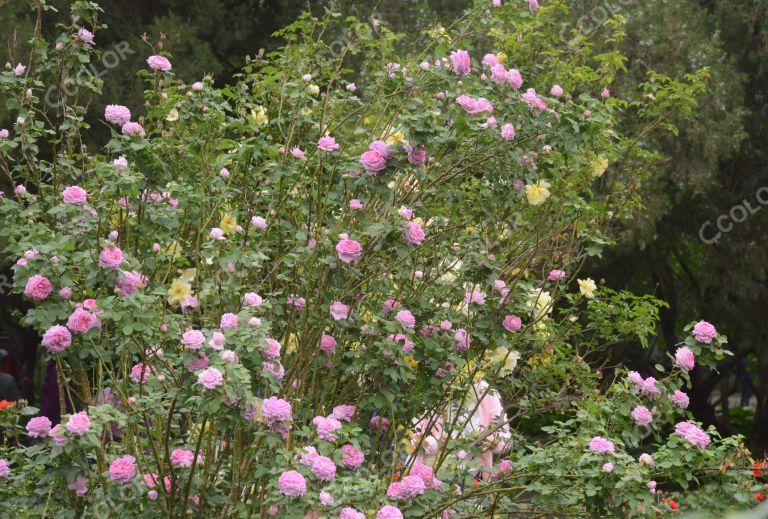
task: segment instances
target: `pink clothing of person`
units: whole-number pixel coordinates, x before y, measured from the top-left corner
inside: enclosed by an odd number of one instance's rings
[[[511,446],[511,436],[507,417],[498,392],[490,389],[486,381],[477,381],[470,390],[457,417],[456,415],[458,403],[454,403],[442,413],[429,412],[419,420],[414,420],[413,446],[418,449],[414,454],[416,458],[415,462],[431,465],[441,447],[445,444],[449,431],[445,431],[445,423],[454,424],[458,428],[463,426],[463,430],[453,432],[452,436],[475,437],[482,438],[481,444],[484,449],[477,463],[490,470],[483,472],[482,477],[487,480],[493,467],[493,455],[500,455]],[[486,431],[492,431],[486,438]]]

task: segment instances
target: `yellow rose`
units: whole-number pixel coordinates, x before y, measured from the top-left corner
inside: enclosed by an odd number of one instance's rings
[[[594,298],[597,287],[595,282],[590,278],[582,280],[582,279],[577,280],[579,285],[580,293],[585,297],[589,299]]]
[[[307,89],[310,94],[315,95],[319,94],[320,90],[320,89],[317,85],[313,84],[312,84],[308,86]]]
[[[389,146],[393,146],[398,144],[402,142],[405,138],[405,136],[401,130],[398,130],[387,137],[385,141]]]
[[[251,109],[251,115],[257,125],[264,125],[269,123],[266,110],[263,106],[259,106],[255,109]]]
[[[167,293],[167,297],[169,304],[176,305],[180,305],[187,297],[191,297],[193,295],[191,284],[179,278],[172,281],[171,285]]]
[[[236,220],[230,215],[226,213],[222,213],[222,219],[219,226],[225,233],[230,234],[236,231],[237,224]]]
[[[415,360],[412,356],[405,356],[404,359],[405,363],[414,369],[418,366],[419,362]]]
[[[498,61],[500,64],[504,64],[507,58],[507,54],[503,52],[500,52],[496,54],[496,57]]]
[[[175,259],[181,256],[182,250],[181,246],[178,242],[174,240],[164,249],[164,253],[169,256],[173,259]]]
[[[601,155],[591,162],[592,169],[592,173],[594,177],[598,178],[602,176],[606,170],[608,166],[608,161],[605,157]]]
[[[551,186],[549,182],[545,181],[540,181],[536,183],[526,186],[526,193],[529,203],[534,206],[542,204],[550,195],[549,189]]]

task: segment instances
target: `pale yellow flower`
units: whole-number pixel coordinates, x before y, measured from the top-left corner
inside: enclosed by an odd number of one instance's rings
[[[553,299],[548,291],[540,291],[536,289],[532,289],[529,294],[529,298],[526,302],[526,306],[528,309],[533,311],[533,317],[538,320],[551,312]]]
[[[269,119],[268,119],[266,110],[263,106],[259,106],[255,109],[251,109],[251,116],[254,120],[257,125],[265,125],[269,123]]]
[[[580,293],[585,297],[589,299],[594,298],[597,287],[595,282],[591,278],[587,278],[583,280],[581,279],[577,280],[578,282]]]
[[[498,61],[500,64],[504,64],[507,58],[507,54],[503,52],[500,52],[496,54],[496,57]]]
[[[164,253],[174,259],[178,258],[182,254],[182,250],[181,246],[178,242],[174,240],[164,249]]]
[[[291,333],[288,338],[286,346],[288,351],[286,352],[291,353],[296,351],[298,347],[298,339],[296,335],[292,333]]]
[[[536,206],[542,204],[550,195],[549,189],[552,185],[546,181],[539,181],[538,183],[532,184],[526,186],[526,193],[529,204]]]
[[[174,122],[178,120],[179,118],[179,114],[177,109],[173,108],[174,109],[171,109],[166,117],[166,121],[170,122]]]
[[[237,223],[234,217],[233,217],[227,213],[222,213],[222,219],[219,226],[225,233],[229,234],[234,233],[237,227]]]
[[[390,146],[394,146],[404,141],[405,137],[404,133],[398,129],[397,131],[387,136],[385,142]]]
[[[320,90],[319,86],[318,86],[314,84],[310,84],[307,88],[307,90],[310,94],[315,95],[319,94]]]
[[[600,155],[594,160],[593,160],[591,164],[592,168],[592,173],[594,177],[598,178],[602,176],[606,170],[608,166],[608,161],[605,156]]]
[[[303,107],[300,112],[302,116],[308,116],[312,114],[313,112],[312,110],[306,107]]]
[[[172,281],[171,285],[167,293],[167,297],[169,304],[175,305],[179,305],[187,298],[193,295],[191,284],[179,278]]]
[[[407,365],[414,369],[418,366],[419,362],[415,360],[411,355],[404,357],[404,360]]]
[[[180,271],[180,275],[179,278],[184,281],[186,282],[190,282],[195,279],[196,275],[196,269],[194,268],[190,268],[188,269],[184,269]]]
[[[490,359],[492,364],[503,364],[499,374],[503,377],[513,372],[515,369],[520,358],[519,352],[510,350],[504,347],[500,347],[495,350]]]

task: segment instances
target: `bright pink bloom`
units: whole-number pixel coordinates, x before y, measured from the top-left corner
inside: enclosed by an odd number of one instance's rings
[[[197,330],[187,330],[182,336],[181,342],[187,349],[194,350],[198,349],[204,344],[205,340],[205,336],[201,331]]]
[[[643,426],[647,426],[651,424],[653,420],[653,416],[651,412],[647,407],[643,406],[636,406],[631,413],[631,414],[637,425]]]
[[[193,466],[197,457],[197,464],[201,464],[203,459],[199,456],[196,456],[192,451],[183,449],[174,449],[171,454],[171,462],[173,466],[178,467],[182,467],[187,468]]]
[[[94,328],[101,328],[101,323],[98,317],[92,313],[82,308],[76,308],[67,320],[67,327],[71,331],[77,334],[84,334]]]
[[[523,79],[521,73],[516,69],[509,69],[507,72],[507,80],[512,88],[516,90],[520,89],[523,83]]]
[[[641,390],[644,393],[650,398],[653,399],[657,398],[661,394],[661,390],[656,386],[657,380],[653,377],[649,377],[644,380]]]
[[[363,204],[360,200],[356,199],[353,199],[349,201],[348,206],[351,210],[358,210],[363,209],[364,205]]]
[[[695,366],[695,360],[694,353],[687,347],[682,347],[677,349],[675,354],[676,364],[685,370],[688,371],[692,370]]]
[[[334,354],[337,343],[336,339],[333,336],[324,334],[321,338],[320,345],[320,349],[324,352],[330,354]]]
[[[504,124],[500,130],[502,139],[509,141],[514,140],[516,135],[515,129],[513,125],[509,124]]]
[[[199,373],[198,378],[198,383],[204,387],[209,390],[214,389],[219,386],[223,385],[223,375],[218,369],[211,367]]]
[[[549,272],[548,279],[551,281],[555,281],[562,280],[566,278],[566,272],[565,272],[561,270],[555,269]]]
[[[390,505],[385,505],[377,512],[376,519],[403,519],[402,513],[397,507]]]
[[[342,320],[348,319],[349,317],[350,310],[348,306],[339,301],[335,301],[330,308],[330,312],[333,319],[337,321]]]
[[[328,417],[338,420],[342,421],[351,422],[352,418],[357,410],[356,406],[352,405],[343,404],[334,407],[332,414]]]
[[[284,495],[291,498],[295,498],[303,496],[306,492],[307,488],[305,478],[297,471],[292,470],[281,473],[278,482],[280,492]]]
[[[404,218],[404,219],[409,220],[413,217],[413,211],[410,209],[406,207],[401,207],[399,211],[399,215]]]
[[[368,150],[360,156],[359,162],[364,169],[369,174],[375,174],[386,168],[387,163],[385,158],[376,151],[372,150]]]
[[[346,444],[341,448],[342,452],[342,461],[345,467],[350,470],[357,470],[361,466],[364,461],[364,454],[359,450],[350,444]]]
[[[683,421],[675,425],[675,434],[683,438],[693,445],[702,449],[706,449],[710,442],[710,439],[707,433],[691,422]]]
[[[339,258],[343,263],[349,264],[357,260],[362,254],[362,248],[359,242],[355,240],[345,239],[341,239],[336,246],[336,250]]]
[[[421,245],[425,238],[425,233],[421,226],[417,222],[410,221],[407,225],[405,232],[405,239],[409,244],[414,245]]]
[[[122,271],[116,280],[115,287],[119,292],[120,296],[124,298],[128,297],[133,294],[139,289],[145,287],[148,281],[146,276],[138,272]]]
[[[410,329],[414,329],[416,321],[415,318],[411,312],[407,310],[400,310],[396,315],[395,319],[405,328]]]
[[[689,404],[689,398],[687,394],[679,390],[675,390],[673,394],[670,397],[671,401],[678,407],[681,409],[686,409]]]
[[[62,191],[62,198],[65,203],[75,205],[83,205],[87,200],[87,192],[82,188],[78,186],[70,186]]]
[[[100,252],[99,259],[99,266],[109,270],[116,270],[124,261],[123,253],[119,248],[113,245],[109,245]]]
[[[291,414],[292,410],[289,402],[273,396],[264,400],[262,404],[262,415],[267,424],[271,427],[278,422],[286,422],[291,420]]]
[[[148,380],[150,375],[152,371],[150,366],[146,364],[138,363],[132,367],[130,377],[133,382],[139,384],[144,384]]]
[[[124,135],[144,137],[146,133],[143,127],[139,123],[133,122],[126,122],[121,126],[121,131]]]
[[[362,513],[353,508],[349,507],[344,507],[341,511],[339,515],[339,519],[365,519],[365,514]]]
[[[459,328],[454,332],[453,339],[453,348],[456,352],[460,353],[468,350],[471,342],[470,337],[467,331],[463,328]]]
[[[249,292],[244,295],[244,300],[247,305],[257,307],[255,306],[260,306],[263,302],[263,298],[258,294],[254,292]]]
[[[318,148],[323,151],[330,153],[336,151],[340,146],[332,136],[327,135],[320,138],[317,144]]]
[[[220,323],[220,328],[222,329],[237,328],[239,324],[237,315],[233,313],[226,313],[221,316]]]
[[[522,323],[521,319],[519,317],[512,315],[507,315],[504,320],[503,325],[504,329],[509,332],[514,332],[520,330]]]
[[[455,74],[460,76],[463,75],[469,75],[471,72],[471,58],[468,52],[464,50],[457,50],[450,53],[450,59],[452,63]]]
[[[0,479],[4,479],[9,477],[11,472],[9,466],[9,462],[5,459],[0,458]],[[361,519],[365,519],[364,514]],[[351,516],[349,517],[353,517],[355,516]]]
[[[316,416],[312,422],[316,427],[318,436],[322,439],[329,441],[335,441],[338,439],[334,432],[342,428],[342,424],[337,419],[329,417]]]
[[[112,480],[125,484],[129,483],[134,477],[136,473],[136,467],[135,458],[129,455],[125,455],[112,462],[109,468],[110,476]]]
[[[334,501],[334,499],[332,495],[326,491],[321,491],[319,494],[319,500],[322,505],[327,506],[333,505]]]
[[[693,328],[692,333],[698,342],[706,344],[710,344],[717,336],[717,332],[714,326],[707,322],[702,320],[696,324]]]
[[[59,325],[54,325],[45,332],[42,338],[42,346],[52,353],[58,353],[64,351],[70,347],[72,337],[70,332],[66,327]]]
[[[147,63],[151,69],[166,72],[170,71],[172,68],[170,61],[166,57],[158,55],[154,55],[147,58]]]
[[[529,104],[530,106],[539,110],[545,110],[547,107],[546,103],[537,96],[535,89],[530,88],[521,96],[522,100]]]
[[[265,358],[272,360],[279,359],[281,350],[281,346],[279,342],[272,338],[265,338],[267,345],[262,347],[260,351]]]
[[[465,95],[457,97],[457,103],[468,113],[474,115],[484,112],[493,113],[493,107],[489,101],[482,97],[475,99]]]
[[[42,438],[48,436],[52,424],[49,418],[42,416],[33,418],[27,423],[26,428],[28,435],[32,438]]]
[[[409,145],[404,146],[404,147],[408,156],[408,160],[410,164],[417,165],[426,163],[427,156],[425,148],[422,146],[416,148]]]
[[[26,296],[36,301],[40,301],[44,300],[52,293],[53,289],[51,282],[45,277],[41,275],[32,275],[27,281],[24,292]]]
[[[85,411],[80,411],[80,412],[72,414],[69,419],[66,426],[67,430],[72,433],[81,436],[85,434],[89,431],[90,427],[90,421],[88,416]]]
[[[130,121],[131,117],[131,112],[127,107],[120,105],[107,105],[105,108],[105,118],[109,123],[122,125]]]
[[[330,458],[320,455],[315,457],[312,463],[312,472],[320,481],[330,481],[335,477],[336,471],[336,465]]]
[[[600,436],[595,436],[597,437],[593,437],[589,444],[589,449],[594,452],[599,454],[614,453],[615,449],[614,443]]]
[[[66,444],[68,440],[67,436],[61,433],[61,429],[63,428],[61,424],[58,424],[50,430],[49,435],[53,442],[56,447],[61,447]]]

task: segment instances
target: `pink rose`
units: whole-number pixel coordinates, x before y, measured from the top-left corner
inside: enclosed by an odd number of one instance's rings
[[[237,328],[239,324],[237,315],[233,313],[226,313],[221,316],[220,324],[220,328],[222,329]]]
[[[75,435],[82,436],[88,432],[90,427],[90,420],[85,410],[71,415],[66,425],[67,430]]]
[[[333,319],[337,321],[342,320],[348,319],[349,317],[350,310],[348,306],[339,301],[335,301],[330,308],[330,312]]]
[[[336,151],[340,146],[332,136],[327,135],[320,138],[317,144],[318,148],[323,151],[330,153]]]
[[[130,121],[131,117],[131,112],[127,107],[120,105],[107,105],[105,108],[105,118],[109,123],[122,125]]]
[[[593,437],[589,444],[589,449],[594,452],[599,454],[614,453],[615,449],[614,443],[600,436],[595,436],[597,437]]]
[[[460,353],[468,350],[471,342],[470,337],[467,331],[463,328],[459,328],[454,332],[453,341],[453,348],[455,351]]]
[[[387,163],[385,158],[376,151],[372,150],[368,150],[361,155],[359,161],[367,174],[375,174],[386,168]]]
[[[405,233],[405,239],[409,244],[416,245],[421,245],[425,238],[425,233],[421,226],[417,222],[410,221],[407,225]]]
[[[210,390],[222,385],[224,380],[222,373],[218,369],[214,368],[209,368],[199,373],[198,378],[198,383],[204,387]]]
[[[415,328],[415,322],[416,322],[415,318],[411,312],[407,310],[402,310],[397,313],[395,318],[404,328],[411,329]]]
[[[324,352],[329,354],[333,354],[335,352],[335,348],[337,343],[336,339],[330,335],[323,335],[320,342],[320,349]]]
[[[550,94],[555,97],[561,97],[563,94],[563,88],[558,85],[553,85],[550,91]]]
[[[521,319],[519,317],[512,315],[507,315],[504,320],[503,325],[504,329],[509,332],[515,332],[521,329],[522,323]]]
[[[291,470],[282,473],[278,480],[279,489],[282,494],[290,498],[295,498],[303,496],[307,490],[305,478],[297,471]]]
[[[124,135],[144,137],[146,133],[143,127],[139,123],[133,122],[126,122],[121,126],[121,131]]]
[[[281,347],[280,343],[276,340],[272,338],[265,338],[267,345],[262,347],[260,351],[264,357],[272,360],[279,359],[280,355]]]
[[[49,418],[42,416],[33,418],[27,423],[26,428],[28,435],[32,438],[43,438],[49,435],[52,423]]]
[[[113,245],[109,245],[100,252],[99,259],[99,266],[111,270],[115,270],[124,262],[123,253],[119,248]]]
[[[688,371],[692,370],[695,366],[695,359],[693,351],[686,347],[682,347],[677,349],[675,354],[676,364],[685,370]]]
[[[154,55],[147,58],[147,63],[151,69],[166,72],[170,71],[172,68],[170,61],[166,57],[158,55]]]
[[[693,328],[692,333],[698,342],[706,344],[710,344],[717,336],[717,332],[714,326],[708,322],[702,320],[696,324]]]
[[[67,323],[67,327],[71,331],[77,334],[84,334],[94,328],[101,328],[101,323],[98,317],[90,312],[82,308],[76,308],[74,312],[69,316]]]
[[[58,353],[66,350],[71,346],[72,338],[70,331],[64,326],[58,325],[54,325],[43,334],[42,341],[42,346],[52,353]]]
[[[182,336],[182,340],[181,342],[185,345],[187,349],[193,350],[198,349],[202,346],[205,341],[205,337],[201,331],[197,330],[190,330],[185,332]]]
[[[79,186],[70,186],[63,190],[62,195],[63,201],[68,204],[77,205],[82,205],[86,202],[87,198],[87,192]]]
[[[471,58],[468,52],[464,50],[459,50],[451,52],[450,57],[453,67],[453,69],[456,75],[469,75],[471,72]]]
[[[36,301],[40,301],[44,300],[52,293],[53,289],[51,282],[45,277],[41,275],[32,275],[27,281],[24,292],[26,296]]]
[[[370,143],[368,150],[377,152],[381,157],[387,160],[395,157],[395,153],[390,150],[389,146],[386,142],[379,140],[375,140]]]
[[[349,264],[357,260],[362,255],[362,247],[358,241],[347,239],[340,240],[336,246],[336,250],[339,258],[343,263]]]
[[[136,467],[135,458],[129,455],[125,455],[112,462],[109,468],[110,477],[113,481],[117,481],[123,484],[129,483],[134,477],[136,473]]]
[[[643,406],[636,406],[631,413],[631,414],[637,425],[643,426],[647,426],[651,424],[653,420],[653,416],[651,412],[647,407]]]
[[[485,112],[493,113],[493,107],[487,99],[481,97],[477,99],[464,95],[457,97],[457,103],[468,113],[473,115]]]

